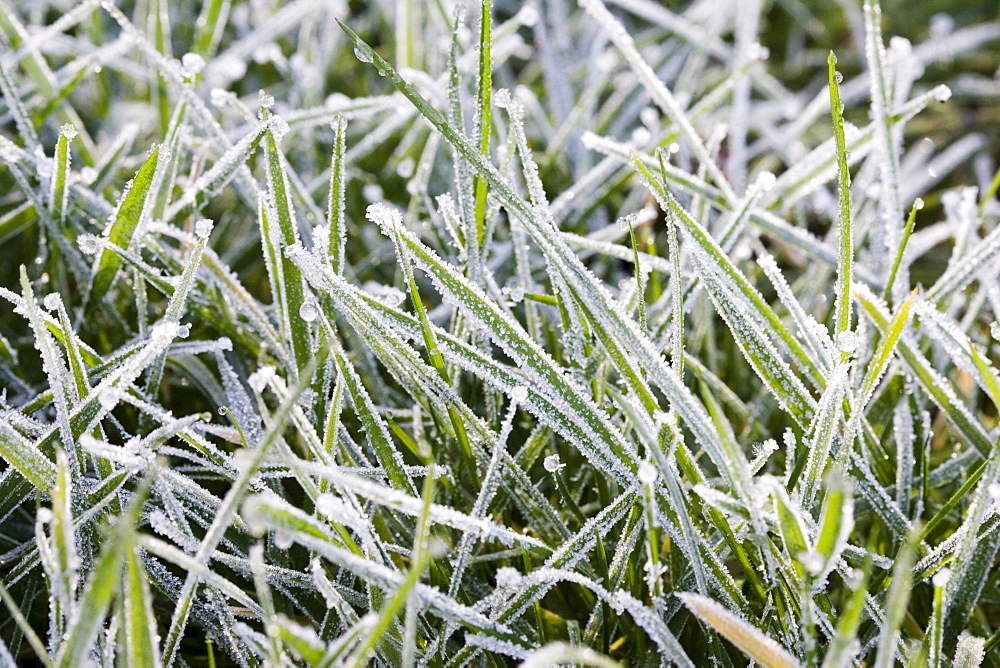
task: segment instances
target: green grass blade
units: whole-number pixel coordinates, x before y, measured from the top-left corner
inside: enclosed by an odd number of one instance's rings
[[[128,248],[134,234],[142,222],[152,195],[150,188],[153,183],[155,172],[163,167],[168,154],[162,153],[164,157],[161,161],[161,146],[157,146],[151,151],[123,196],[112,218],[107,234],[108,241],[124,249]],[[122,263],[120,258],[112,252],[105,250],[100,255],[88,294],[87,306],[88,312],[92,313],[103,300],[114,280]]]

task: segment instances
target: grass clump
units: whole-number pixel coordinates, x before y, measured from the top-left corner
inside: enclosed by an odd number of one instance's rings
[[[928,17],[905,8],[804,3],[696,2],[671,10],[644,0],[349,3],[136,0],[0,4],[0,241],[0,402],[0,666],[35,661],[48,665],[596,665],[997,665],[1000,378],[993,363],[999,331],[995,52],[1000,29],[986,7]]]

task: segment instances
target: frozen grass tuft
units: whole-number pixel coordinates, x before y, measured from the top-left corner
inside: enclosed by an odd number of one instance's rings
[[[511,665],[981,666],[1000,666],[996,564],[1000,542],[1000,376],[995,365],[1000,328],[996,53],[1000,26],[985,8],[926,15],[922,6],[697,1],[670,8],[649,0],[414,2],[167,0],[0,3],[0,305],[0,665]]]

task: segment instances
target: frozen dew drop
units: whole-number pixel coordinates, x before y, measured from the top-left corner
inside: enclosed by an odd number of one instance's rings
[[[300,307],[299,311],[299,315],[305,322],[313,322],[319,317],[319,310],[317,304],[312,301],[304,301]]]
[[[369,202],[377,202],[384,199],[384,191],[378,184],[370,183],[363,186],[362,191],[363,198]]]
[[[204,218],[195,223],[195,233],[198,238],[205,239],[209,237],[213,228],[213,221],[206,218]]]
[[[198,54],[189,52],[183,55],[181,61],[183,67],[190,75],[194,76],[201,73],[204,69],[206,64],[204,58]]]
[[[922,210],[924,208],[925,204],[924,200],[922,198],[918,197],[914,200],[913,207],[918,210]]]
[[[849,354],[855,352],[859,342],[857,334],[852,331],[848,330],[841,333],[840,334],[837,339],[837,347],[841,352]]]
[[[36,512],[36,517],[37,521],[43,524],[47,524],[53,520],[54,516],[51,510],[47,507],[40,507]]]
[[[283,138],[287,135],[290,130],[290,128],[287,122],[279,116],[274,116],[271,120],[271,128],[270,126],[271,133],[276,142],[281,142]]]
[[[940,85],[934,89],[934,96],[937,101],[942,103],[946,102],[950,99],[952,95],[952,91],[948,86],[944,85]]]
[[[528,396],[528,389],[524,386],[519,385],[511,389],[510,395],[513,402],[522,403],[527,400]]]
[[[510,91],[506,88],[500,88],[495,93],[493,97],[496,106],[501,109],[509,109],[512,100]]]
[[[995,340],[1000,341],[1000,322],[994,321],[990,326],[990,331],[991,335]]]
[[[512,589],[518,587],[522,579],[521,573],[514,568],[505,566],[498,569],[496,575],[496,583],[498,588],[510,588]]]
[[[79,181],[85,185],[90,185],[95,181],[98,175],[98,172],[94,167],[86,166],[79,171]]]
[[[275,101],[274,97],[261,89],[259,93],[259,98],[260,106],[265,109],[270,109],[274,105]]]
[[[225,106],[231,97],[231,93],[221,88],[216,87],[211,89],[209,96],[210,102],[214,107],[219,108]]]
[[[78,132],[76,128],[71,124],[68,123],[61,126],[60,131],[61,135],[65,137],[69,140],[71,140],[77,136]]]
[[[412,177],[414,173],[415,164],[413,159],[409,157],[406,157],[399,162],[396,169],[397,175],[405,179]]]
[[[274,545],[278,550],[286,551],[290,549],[294,543],[291,535],[282,531],[276,531],[273,536]]]
[[[761,192],[765,193],[770,191],[774,186],[777,179],[774,173],[769,171],[763,171],[757,177],[757,185]]]
[[[110,410],[114,408],[118,401],[117,392],[111,387],[105,387],[98,392],[98,400],[101,406],[105,410]]]
[[[810,550],[799,555],[799,560],[810,574],[815,576],[821,573],[825,564],[825,560],[822,554],[815,550]]]
[[[559,454],[551,454],[553,455],[546,456],[543,461],[543,466],[545,470],[551,473],[555,473],[566,465],[560,462]]]
[[[1000,483],[994,482],[988,486],[988,492],[991,498],[995,500],[1000,500]]]
[[[521,9],[517,15],[522,25],[529,27],[533,27],[538,22],[539,16],[538,9],[532,4],[526,4]]]
[[[936,587],[943,587],[950,581],[952,574],[951,569],[943,568],[933,575],[932,580],[932,584]]]
[[[343,501],[333,495],[328,493],[324,493],[319,496],[316,501],[316,511],[328,518],[340,521],[345,515],[347,510]]]
[[[248,383],[255,392],[260,393],[267,387],[271,379],[276,375],[274,366],[270,365],[265,365],[250,375],[248,379]]]
[[[356,58],[360,61],[364,63],[373,63],[373,57],[372,53],[370,49],[366,49],[359,46],[360,47],[355,47],[354,52]]]
[[[177,338],[187,338],[190,334],[191,327],[190,324],[184,324],[177,327]]]
[[[95,254],[99,250],[100,244],[97,238],[90,235],[79,237],[78,244],[80,249],[84,254],[91,255]]]
[[[53,311],[57,309],[61,302],[61,296],[57,293],[52,293],[45,296],[43,300],[43,304],[46,309],[50,311]]]
[[[434,559],[440,559],[445,557],[449,551],[449,545],[445,540],[438,536],[432,536],[428,541],[427,546],[427,550],[430,556]]]
[[[654,466],[649,461],[644,461],[639,464],[637,474],[639,481],[645,485],[652,485],[656,480],[657,476],[657,472]]]
[[[758,42],[754,42],[749,47],[747,51],[747,56],[749,60],[764,61],[768,59],[769,55],[769,49]]]

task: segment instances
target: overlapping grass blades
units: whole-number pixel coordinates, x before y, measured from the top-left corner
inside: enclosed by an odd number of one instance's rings
[[[39,3],[31,8],[0,1],[0,239],[7,259],[0,270],[0,590],[0,666],[33,661],[46,665],[202,665],[223,660],[241,665],[741,665],[996,665],[996,558],[1000,546],[997,341],[998,211],[989,60],[1000,34],[993,17],[950,31],[939,16],[926,41],[912,45],[889,31],[923,40],[927,29],[868,0],[861,9],[698,1],[668,9],[647,0],[446,3],[246,2],[239,0]]]

